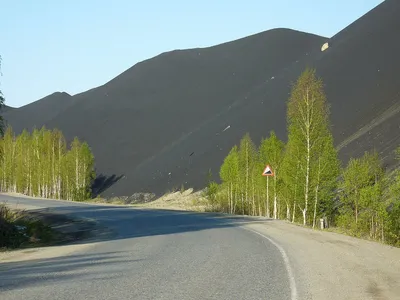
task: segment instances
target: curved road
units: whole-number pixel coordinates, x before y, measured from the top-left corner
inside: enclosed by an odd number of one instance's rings
[[[186,212],[138,209],[129,207],[92,205],[59,201],[17,198],[0,195],[0,202],[6,201],[10,204],[19,203],[35,208],[49,207],[53,211],[81,217],[92,218],[113,231],[106,237],[99,237],[85,242],[85,247],[81,247],[71,253],[48,259],[44,258],[19,262],[0,263],[0,300],[29,299],[99,299],[235,299],[296,299],[296,293],[285,258],[285,254],[267,238],[256,233],[244,229],[245,223],[268,222],[267,220]]]

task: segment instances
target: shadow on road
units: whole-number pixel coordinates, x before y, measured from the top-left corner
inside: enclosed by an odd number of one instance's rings
[[[73,244],[85,244],[126,239],[136,239],[162,235],[173,235],[206,230],[229,228],[240,226],[249,223],[264,223],[269,220],[262,218],[234,216],[213,213],[203,213],[148,209],[142,209],[120,206],[85,205],[79,203],[54,202],[49,202],[49,208],[33,210],[37,212],[47,212],[65,215],[75,218],[86,218],[97,222],[91,238],[74,241]],[[140,257],[136,260],[127,260],[128,255],[122,251],[120,252],[110,252],[95,254],[68,255],[49,259],[27,260],[20,262],[0,262],[0,294],[4,291],[44,285],[52,286],[56,283],[77,281],[110,280],[121,274],[121,269],[132,268],[132,263],[136,264],[145,258]],[[132,244],[138,244],[134,240]]]
[[[76,202],[45,200],[28,199],[9,197],[7,199],[9,206],[16,208],[32,205],[47,208],[30,209],[31,212],[43,215],[47,215],[47,219],[57,219],[57,214],[61,220],[67,216],[79,220],[87,220],[84,222],[75,222],[81,227],[75,228],[66,224],[67,230],[82,230],[82,234],[77,232],[77,240],[73,241],[74,244],[91,243],[105,241],[162,235],[178,234],[183,233],[218,228],[223,228],[239,226],[249,222],[265,222],[269,219],[258,217],[253,217],[221,214],[217,213],[204,213],[184,211],[138,208],[126,206],[100,205],[93,205]],[[56,220],[49,223],[56,223]],[[86,227],[84,223],[89,224]]]
[[[73,255],[64,257],[59,257],[47,259],[38,259],[20,262],[8,262],[0,264],[0,295],[1,292],[35,286],[40,282],[40,286],[47,285],[51,286],[55,284],[64,283],[69,281],[74,282],[78,281],[82,282],[86,281],[90,282],[94,280],[109,280],[118,276],[112,273],[113,268],[120,268],[128,262],[124,256],[124,252],[107,252],[109,253]],[[142,260],[139,259],[135,260],[129,260],[130,264]],[[98,268],[102,268],[101,272],[97,272]],[[110,270],[110,272],[104,272],[104,270]]]
[[[87,218],[91,220],[96,220],[98,224],[96,234],[89,239],[78,241],[78,243],[90,243],[111,240],[124,239],[162,235],[178,234],[183,233],[218,228],[222,228],[239,226],[249,222],[251,223],[268,221],[268,219],[243,216],[233,216],[214,213],[201,213],[182,211],[169,210],[141,209],[129,207],[117,206],[62,206],[53,208],[55,212],[77,218]]]

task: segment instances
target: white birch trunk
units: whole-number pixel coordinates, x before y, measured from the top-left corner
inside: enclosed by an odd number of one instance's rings
[[[293,207],[292,222],[293,224],[295,222],[295,218],[296,208],[296,200],[294,200]]]
[[[274,219],[277,219],[277,177],[276,179],[277,173],[277,169],[275,169],[274,180],[274,206],[273,215]]]
[[[249,160],[248,145],[246,145],[246,178],[245,195],[245,201],[248,202],[248,187],[249,171]],[[243,216],[244,214],[244,205],[243,207]]]
[[[318,196],[318,189],[319,187],[317,183],[316,190],[315,198],[314,207],[313,222],[313,228],[315,228],[316,224],[316,214],[317,210]]]
[[[290,207],[288,203],[286,203],[286,219],[289,220],[290,220]]]

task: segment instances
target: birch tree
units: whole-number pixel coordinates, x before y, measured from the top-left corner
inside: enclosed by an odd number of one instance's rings
[[[29,158],[30,142],[30,138],[29,134],[26,130],[22,130],[24,131],[17,137],[15,142],[16,144],[16,168],[15,172],[17,187],[16,185],[16,189],[24,194],[29,195],[29,177],[30,173]]]
[[[2,115],[0,113],[0,137],[2,137],[4,133],[4,120]],[[4,106],[5,99],[1,90],[0,88],[0,112],[1,112]],[[0,56],[0,75],[1,73],[1,66],[2,58],[0,54]]]
[[[297,213],[297,208],[300,202],[298,199],[301,192],[304,188],[304,181],[300,180],[302,173],[300,166],[301,161],[296,158],[299,157],[299,147],[295,145],[290,145],[286,144],[283,157],[281,169],[281,178],[283,179],[282,192],[282,196],[287,200],[285,200],[287,208],[287,219],[293,223],[296,221]]]
[[[80,180],[81,180],[80,187],[80,194],[81,200],[85,200],[91,196],[91,184],[95,177],[94,166],[94,157],[92,152],[87,142],[81,142],[80,155],[81,166],[80,175],[81,173]]]
[[[259,149],[261,159],[265,168],[265,164],[269,164],[274,172],[272,189],[273,195],[273,218],[277,220],[278,214],[278,205],[277,201],[278,195],[278,187],[277,185],[280,168],[283,156],[284,143],[278,139],[274,131],[271,131],[269,138],[264,139],[261,141],[260,150]],[[269,217],[270,213],[269,212],[269,200],[267,197],[267,216]]]
[[[11,127],[8,127],[5,131],[3,139],[2,137],[1,150],[1,178],[2,176],[1,184],[1,188],[3,192],[14,192],[15,174],[15,150],[14,135]]]
[[[298,205],[302,212],[303,220],[303,224],[307,225],[307,215],[309,208],[309,204],[313,196],[311,192],[316,185],[315,174],[323,155],[320,151],[325,142],[325,138],[330,135],[328,123],[329,110],[323,88],[322,80],[316,76],[316,71],[313,69],[306,69],[298,79],[292,89],[287,108],[288,138],[287,147],[291,157],[287,158],[298,162],[300,175],[298,179],[304,183],[304,188],[302,191],[302,201]],[[325,182],[320,182],[319,185],[323,186]]]
[[[235,213],[236,203],[236,198],[237,200],[236,193],[238,184],[239,174],[239,164],[238,151],[238,147],[235,145],[230,151],[227,157],[225,158],[220,170],[220,177],[222,181],[226,186],[227,190],[227,197],[229,205],[228,209],[231,214]]]
[[[245,214],[246,209],[248,211],[250,206],[252,205],[250,201],[249,192],[254,189],[250,189],[250,185],[252,184],[251,178],[252,170],[255,166],[256,147],[252,141],[250,136],[247,132],[241,140],[239,150],[239,171],[241,192],[241,196],[242,214]]]
[[[86,142],[81,142],[76,138],[71,145],[72,149],[67,149],[64,137],[59,130],[50,131],[43,127],[40,130],[34,129],[32,134],[24,130],[21,135],[15,137],[11,127],[7,127],[4,135],[0,140],[0,190],[4,192],[16,192],[32,196],[38,196],[48,198],[54,198],[70,200],[83,200],[91,196],[91,185],[95,176],[94,169],[94,157],[89,146]]]
[[[388,212],[389,210],[388,223],[388,234],[387,239],[392,245],[400,246],[400,168],[394,171],[393,180],[389,183],[388,194],[390,200],[389,207]],[[400,147],[398,147],[395,152],[395,156],[398,162],[400,162]]]
[[[342,194],[341,198],[342,204],[338,221],[339,226],[349,230],[351,234],[360,235],[368,235],[372,238],[377,238],[384,239],[385,233],[385,227],[387,227],[388,217],[386,210],[387,204],[383,196],[383,187],[384,171],[377,153],[375,152],[371,153],[367,152],[360,158],[352,158],[343,172],[341,186]]]
[[[338,157],[338,155],[333,143],[333,137],[329,134],[321,137],[318,152],[319,153],[313,175],[314,181],[314,199],[313,220],[312,225],[315,229],[317,216],[320,214],[329,217],[330,221],[333,216],[333,199],[338,185],[338,181],[340,173],[340,163]]]

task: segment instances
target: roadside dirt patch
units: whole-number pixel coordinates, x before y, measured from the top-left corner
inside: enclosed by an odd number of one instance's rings
[[[136,206],[141,207],[162,209],[177,210],[195,211],[199,212],[203,212],[207,211],[208,207],[208,200],[202,196],[203,191],[198,191],[193,194],[193,189],[187,189],[187,190],[168,193],[157,199],[153,201],[136,205]]]

